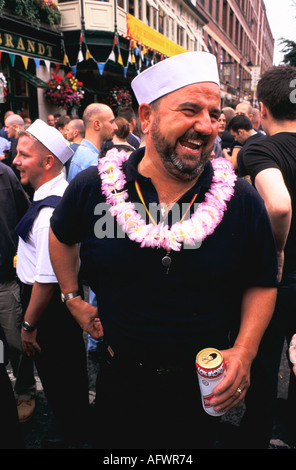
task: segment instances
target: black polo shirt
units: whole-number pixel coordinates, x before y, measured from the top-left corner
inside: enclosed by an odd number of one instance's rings
[[[277,263],[275,245],[268,218],[263,201],[251,185],[242,180],[236,182],[234,195],[228,204],[223,220],[213,233],[197,248],[183,248],[178,252],[171,252],[172,263],[168,274],[162,264],[162,259],[166,252],[161,248],[141,248],[139,243],[132,241],[121,232],[114,230],[114,217],[105,217],[101,204],[106,202],[101,192],[97,168],[91,167],[81,173],[71,182],[51,219],[51,227],[59,240],[69,245],[80,241],[81,273],[97,296],[98,308],[107,341],[115,347],[134,347],[143,354],[166,355],[178,355],[193,357],[203,347],[226,347],[229,330],[239,318],[242,293],[249,286],[276,286]],[[140,149],[132,153],[124,165],[130,201],[140,203],[134,184],[136,178],[147,205],[158,202],[157,193],[150,179],[139,174],[137,168],[145,149]],[[211,182],[213,174],[212,164],[208,163],[197,183],[180,199],[179,203],[189,204],[194,193],[198,193],[197,203],[202,202]],[[103,219],[108,237],[97,238],[103,234],[102,224]]]

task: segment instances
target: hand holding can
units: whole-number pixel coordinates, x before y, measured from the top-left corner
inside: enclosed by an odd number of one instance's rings
[[[210,416],[220,416],[224,415],[226,411],[222,410],[216,412],[210,402],[213,397],[213,389],[223,380],[226,371],[225,364],[222,353],[214,348],[206,348],[199,352],[196,357],[196,366],[200,389],[203,408]]]

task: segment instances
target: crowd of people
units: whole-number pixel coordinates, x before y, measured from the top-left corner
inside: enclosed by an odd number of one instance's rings
[[[294,209],[296,201],[296,105],[290,99],[290,85],[296,78],[296,69],[288,65],[273,67],[263,74],[258,85],[258,109],[247,102],[239,102],[235,108],[221,108],[219,76],[215,57],[209,53],[196,52],[176,55],[149,68],[132,80],[132,88],[138,103],[137,113],[129,106],[116,112],[103,103],[92,103],[85,108],[82,118],[54,115],[28,123],[11,111],[6,114],[1,132],[0,179],[1,220],[0,271],[0,340],[4,347],[3,363],[0,367],[1,413],[0,448],[23,448],[21,423],[27,422],[34,414],[36,395],[34,366],[57,421],[56,432],[44,440],[43,445],[52,448],[90,440],[94,449],[213,449],[218,438],[226,448],[264,449],[269,445],[276,406],[279,367],[286,338],[288,345],[287,356],[291,369],[287,407],[293,429],[296,383],[296,334],[295,307],[296,254]],[[207,414],[202,404],[195,366],[196,353],[209,346],[222,350],[227,374],[206,401],[219,414],[245,402],[245,411],[238,429],[228,436],[219,417]],[[94,408],[89,406],[87,356],[100,361]],[[6,373],[9,360],[15,379],[14,390]],[[82,332],[87,332],[87,345]]]

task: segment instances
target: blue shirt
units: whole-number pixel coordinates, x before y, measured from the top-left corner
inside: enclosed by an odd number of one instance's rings
[[[74,154],[70,166],[67,181],[69,182],[79,173],[83,170],[91,166],[98,166],[99,150],[89,141],[84,138]]]

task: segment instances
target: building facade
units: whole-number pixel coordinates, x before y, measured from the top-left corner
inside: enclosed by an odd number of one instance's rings
[[[8,80],[5,105],[0,105],[1,114],[8,108],[34,119],[38,117],[46,120],[47,114],[58,110],[46,102],[43,92],[53,72],[64,74],[71,70],[84,86],[84,97],[79,115],[90,102],[105,101],[114,87],[131,90],[130,83],[137,74],[157,62],[173,55],[188,51],[202,50],[211,52],[216,56],[220,74],[222,103],[224,105],[246,99],[256,101],[256,81],[262,72],[272,65],[274,42],[268,22],[263,0],[56,0],[61,20],[59,25],[34,25],[29,21],[18,18],[11,9],[0,12],[0,41],[1,69]],[[18,2],[14,0],[6,5]]]
[[[219,67],[221,83],[221,92],[224,102],[241,101],[246,99],[256,103],[256,83],[260,75],[267,69],[273,65],[274,41],[268,21],[263,0],[201,0],[197,2],[197,9],[207,18],[208,22],[204,27],[203,39],[207,46],[209,51],[216,55]]]

